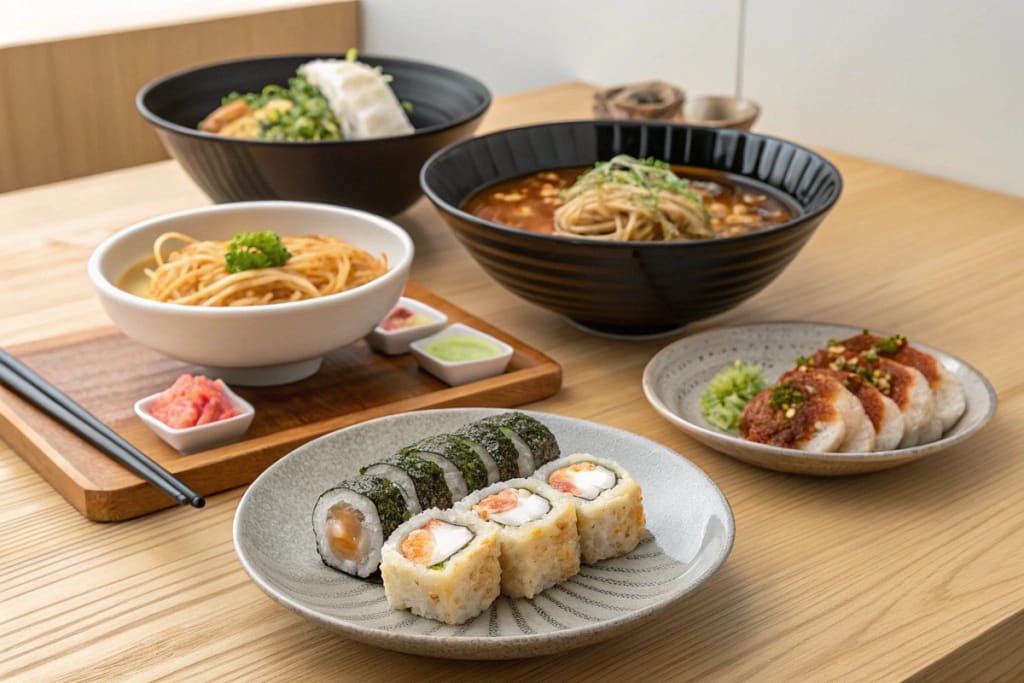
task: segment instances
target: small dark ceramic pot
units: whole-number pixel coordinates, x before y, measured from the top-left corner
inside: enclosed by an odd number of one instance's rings
[[[524,299],[551,310],[590,330],[613,335],[636,336],[664,333],[733,308],[765,287],[791,262],[841,195],[842,178],[834,165],[815,152],[783,140],[739,130],[657,122],[592,120],[538,125],[502,131],[453,144],[430,157],[421,172],[422,189],[469,252],[498,283]],[[719,171],[745,185],[764,190],[793,208],[796,217],[781,225],[740,236],[710,240],[659,242],[617,242],[542,234],[503,226],[471,215],[459,208],[477,191],[497,182],[549,169],[588,166],[619,154],[662,159],[670,163]]]
[[[389,216],[404,210],[419,198],[418,172],[424,161],[437,150],[472,134],[492,100],[485,85],[465,74],[441,67],[408,60],[360,55],[359,60],[394,76],[391,85],[398,99],[412,103],[411,121],[416,130],[411,135],[365,140],[314,142],[275,142],[235,139],[199,131],[196,125],[220,104],[222,97],[232,92],[258,92],[271,83],[284,85],[302,63],[318,58],[344,58],[344,55],[317,54],[255,58],[202,66],[163,77],[142,87],[135,101],[142,116],[152,123],[163,145],[211,199],[218,203],[262,199],[281,199],[333,203]]]

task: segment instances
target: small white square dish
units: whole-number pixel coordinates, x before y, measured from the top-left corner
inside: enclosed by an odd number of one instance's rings
[[[440,331],[447,323],[447,316],[442,312],[418,300],[403,296],[385,319],[372,330],[365,338],[373,350],[389,355],[397,355],[408,353],[412,342]]]
[[[222,384],[225,397],[238,413],[232,416],[196,426],[180,428],[171,427],[153,415],[151,411],[154,404],[167,390],[156,393],[139,400],[134,405],[135,413],[157,436],[182,454],[190,454],[237,440],[247,431],[253,420],[255,413],[254,407],[231,390],[226,384]]]
[[[435,334],[415,341],[411,344],[410,349],[419,364],[423,369],[451,386],[460,385],[503,373],[511,360],[514,351],[512,347],[496,338],[464,324],[456,323]]]

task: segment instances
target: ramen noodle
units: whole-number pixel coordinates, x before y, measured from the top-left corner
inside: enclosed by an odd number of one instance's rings
[[[556,233],[575,236],[627,241],[702,239],[713,237],[709,213],[705,210],[701,197],[690,188],[688,182],[677,177],[666,163],[650,159],[640,160],[624,155],[619,155],[605,163],[600,163],[580,177],[563,195],[564,203],[554,211],[554,225]]]
[[[282,265],[274,267],[257,267],[230,273],[225,259],[231,241],[201,241],[180,233],[163,233],[154,243],[155,266],[144,270],[149,281],[146,296],[157,301],[194,306],[240,306],[274,304],[321,297],[345,291],[369,282],[387,272],[386,254],[377,257],[340,239],[323,235],[280,237],[281,241],[290,255]],[[174,241],[186,243],[182,247],[166,252],[164,247]]]

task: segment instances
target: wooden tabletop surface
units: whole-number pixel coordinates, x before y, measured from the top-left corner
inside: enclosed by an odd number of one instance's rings
[[[658,618],[611,642],[546,658],[490,663],[424,659],[352,642],[307,621],[266,596],[245,574],[232,547],[232,520],[243,488],[211,496],[205,509],[173,508],[127,522],[102,524],[86,521],[8,446],[0,441],[0,680],[532,680],[893,680],[911,677],[994,679],[1024,676],[1024,365],[1018,356],[1024,337],[1024,201],[829,152],[846,184],[840,202],[793,264],[770,287],[734,310],[691,328],[779,320],[824,321],[895,330],[968,361],[988,377],[999,394],[998,414],[981,433],[946,452],[893,470],[859,477],[825,479],[779,474],[742,464],[694,442],[659,416],[641,394],[641,372],[653,354],[673,340],[613,341],[584,334],[546,311],[518,300],[491,281],[463,250],[425,200],[395,219],[410,232],[417,249],[414,280],[549,354],[564,368],[563,390],[530,408],[596,421],[654,439],[694,462],[720,486],[734,509],[737,539],[728,561],[708,583]],[[7,346],[108,324],[85,275],[85,261],[100,239],[140,219],[209,202],[174,162],[164,162],[0,196],[0,343]],[[589,115],[591,88],[571,84],[497,99],[481,130]]]

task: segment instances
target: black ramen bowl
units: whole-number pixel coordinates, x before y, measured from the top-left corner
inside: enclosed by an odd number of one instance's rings
[[[730,309],[764,288],[792,261],[840,196],[843,181],[836,167],[817,153],[783,140],[739,130],[657,122],[592,120],[546,124],[505,130],[454,144],[431,156],[420,173],[422,189],[470,253],[497,282],[520,297],[562,315],[583,328],[610,335],[637,336],[664,333]],[[505,226],[474,216],[461,208],[478,191],[497,182],[550,169],[588,166],[621,153],[725,173],[724,177],[776,197],[796,214],[789,222],[735,237],[688,241],[622,242],[537,233]]]
[[[301,64],[316,58],[344,58],[344,55],[313,54],[254,58],[202,66],[160,78],[144,86],[135,97],[138,110],[153,125],[163,145],[214,202],[280,199],[333,203],[389,216],[407,208],[421,196],[417,175],[424,161],[437,150],[472,134],[492,100],[487,88],[472,77],[446,68],[409,60],[359,55],[360,62],[379,67],[393,78],[391,85],[397,97],[412,104],[410,119],[415,129],[412,134],[363,140],[302,142],[274,142],[230,138],[196,130],[200,121],[220,105],[222,97],[232,92],[258,92],[270,83],[285,85]]]

